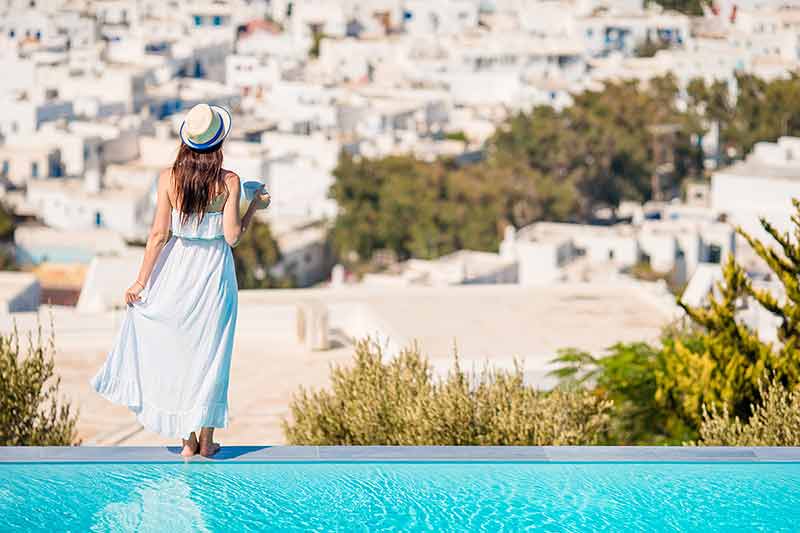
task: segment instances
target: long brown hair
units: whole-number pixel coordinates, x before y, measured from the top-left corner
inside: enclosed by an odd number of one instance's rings
[[[221,147],[205,152],[196,151],[181,143],[179,151],[172,168],[172,176],[174,180],[176,196],[176,207],[181,213],[180,220],[181,224],[185,224],[193,213],[199,213],[198,225],[202,219],[206,208],[212,199],[212,195],[217,183],[221,181],[221,172],[223,157]]]

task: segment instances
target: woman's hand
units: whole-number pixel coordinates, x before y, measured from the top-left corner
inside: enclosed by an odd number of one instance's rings
[[[141,300],[140,294],[144,288],[143,284],[137,280],[134,284],[125,291],[124,297],[126,304],[130,305],[137,301]]]
[[[255,192],[253,196],[252,203],[257,205],[258,208],[264,208],[268,207],[271,201],[271,196],[264,186],[260,190]]]

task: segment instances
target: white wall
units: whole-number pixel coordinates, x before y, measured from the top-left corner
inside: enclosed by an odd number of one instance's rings
[[[745,230],[760,238],[767,236],[759,224],[759,217],[764,216],[781,231],[788,231],[791,226],[790,218],[795,212],[792,203],[792,198],[800,198],[800,178],[757,177],[728,174],[723,171],[712,175],[712,211],[717,214],[726,214],[731,222],[742,225]]]
[[[571,240],[553,243],[546,243],[518,241],[515,244],[515,253],[518,263],[518,282],[522,285],[536,285],[552,283],[561,277],[561,267],[571,258],[572,248]]]

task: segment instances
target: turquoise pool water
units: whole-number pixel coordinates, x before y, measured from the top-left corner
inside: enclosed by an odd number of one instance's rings
[[[170,533],[218,531],[508,531],[540,530],[547,531],[798,531],[800,527],[800,464],[555,463],[406,463],[110,464],[0,464],[0,531],[166,531]]]

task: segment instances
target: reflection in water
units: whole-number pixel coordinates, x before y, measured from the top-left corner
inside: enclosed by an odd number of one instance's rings
[[[118,502],[110,503],[94,515],[91,530],[97,532],[157,532],[168,531],[175,533],[186,531],[201,533],[211,532],[205,525],[200,506],[190,498],[191,490],[186,482],[177,477],[153,481],[149,481],[136,489],[128,503]]]

